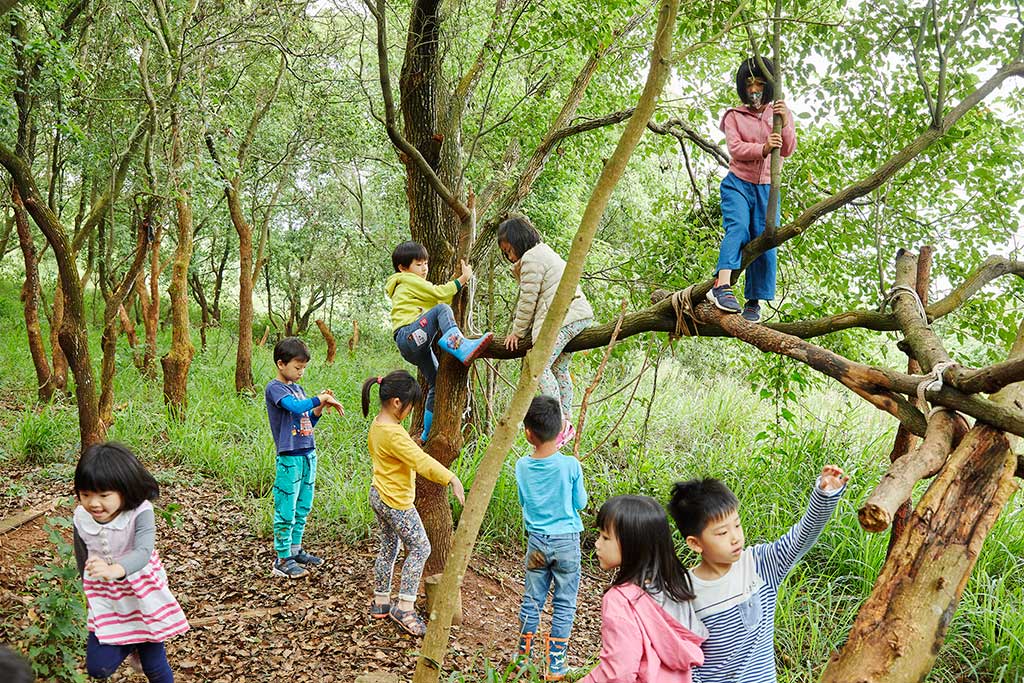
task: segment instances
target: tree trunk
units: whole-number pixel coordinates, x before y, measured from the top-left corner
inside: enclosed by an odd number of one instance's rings
[[[665,0],[661,4],[648,78],[637,106],[637,114],[626,127],[614,152],[605,165],[592,193],[569,253],[565,270],[534,348],[527,356],[519,385],[501,419],[477,470],[455,537],[455,543],[438,589],[439,596],[430,615],[430,622],[423,643],[414,678],[415,683],[436,683],[448,646],[452,619],[462,583],[482,521],[506,456],[536,388],[541,371],[554,345],[558,330],[567,312],[583,270],[583,265],[612,192],[641,136],[670,71],[672,39],[678,5],[677,0]]]
[[[967,434],[918,505],[904,533],[896,543],[877,580],[871,595],[863,604],[842,651],[832,657],[821,683],[909,683],[923,680],[932,667],[985,538],[1011,494],[1017,489],[1013,477],[1016,462],[1005,435],[988,426],[976,426]]]
[[[439,2],[435,0],[420,0],[414,3],[409,23],[406,51],[400,78],[401,104],[405,139],[418,149],[433,170],[456,196],[460,196],[458,160],[461,141],[460,130],[449,128],[442,112],[448,111],[447,98],[439,91],[443,86],[440,69],[440,29]],[[460,222],[453,212],[443,201],[410,157],[400,154],[407,171],[406,193],[410,212],[411,237],[425,246],[431,258],[430,281],[441,283],[449,279],[455,269],[455,246],[458,242]],[[455,460],[463,443],[461,418],[466,399],[466,368],[447,353],[439,352],[433,426],[425,450],[446,467]],[[453,522],[446,489],[418,476],[416,505],[433,549],[425,567],[425,575],[440,573],[445,567],[451,543]],[[453,303],[457,321],[462,322],[457,299]]]
[[[932,247],[924,246],[918,255],[913,286],[923,306],[927,307],[932,259]],[[904,501],[894,513],[887,551],[888,556],[909,523],[912,511],[909,494]],[[917,438],[901,423],[898,428],[890,458],[890,463],[906,456],[917,443]],[[909,349],[907,372],[913,375],[922,373],[921,365]],[[927,410],[927,406],[918,403],[917,408],[923,411]],[[897,279],[897,284],[911,285],[911,283],[900,283]]]
[[[160,296],[159,281],[162,271],[162,265],[160,259],[160,249],[163,231],[162,225],[157,224],[150,248],[150,267],[147,286],[146,278],[140,273],[137,283],[137,290],[142,311],[145,340],[141,369],[144,375],[152,379],[156,378],[155,364],[157,352],[157,337],[159,326],[161,301]]]
[[[337,349],[336,339],[325,322],[321,319],[317,319],[315,322],[327,344],[327,349],[326,364],[332,364],[335,360]]]
[[[360,327],[357,319],[353,319],[352,324],[352,333],[348,341],[348,350],[350,355],[353,355],[356,351],[358,347],[360,336]]]
[[[192,213],[188,197],[183,187],[178,187],[179,197],[175,200],[178,222],[178,238],[172,270],[171,282],[168,291],[171,303],[172,340],[170,350],[161,359],[164,379],[163,392],[165,401],[177,419],[184,419],[187,409],[187,382],[189,370],[194,351],[190,335],[189,309],[187,275],[193,247],[192,226]]]
[[[63,392],[67,392],[68,361],[60,345],[59,338],[59,330],[63,324],[65,304],[64,289],[58,277],[55,287],[50,317],[50,337],[52,361],[52,371],[54,388]]]
[[[887,559],[871,594],[862,606],[841,652],[834,654],[822,678],[822,683],[906,683],[922,681],[931,670],[985,539],[1018,484],[1014,479],[1017,462],[1013,449],[1018,439],[980,422],[962,439],[922,498],[905,530]],[[999,406],[1020,406],[1024,398],[1024,383],[1009,384],[990,398]],[[1009,359],[1024,358],[1024,324],[1020,326]]]
[[[28,218],[17,185],[12,183],[11,192],[15,223],[25,265],[25,279],[21,294],[29,348],[37,378],[37,395],[40,402],[45,403],[50,401],[55,391],[54,379],[43,341],[38,309],[40,286],[36,248],[29,229]]]
[[[201,281],[197,273],[193,271],[189,276],[190,288],[194,299],[200,308],[201,318],[200,332],[201,348],[204,352],[207,347],[207,343],[206,330],[210,324],[211,318],[210,308],[205,295]]]

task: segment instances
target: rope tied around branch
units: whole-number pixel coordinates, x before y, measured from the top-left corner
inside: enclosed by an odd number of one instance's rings
[[[925,395],[927,391],[936,391],[941,390],[943,383],[943,372],[947,369],[956,365],[956,363],[951,361],[943,361],[935,365],[929,374],[925,375],[919,383],[917,387],[917,396],[919,401],[924,404],[926,400]]]
[[[884,297],[882,305],[882,309],[883,313],[887,305],[890,306],[894,298],[902,292],[906,292],[912,295],[918,312],[927,325],[929,324],[926,309],[917,292],[914,288],[906,285],[894,285]]]
[[[690,284],[686,289],[674,292],[671,297],[671,302],[676,318],[675,331],[670,335],[674,339],[684,336],[699,336],[696,314],[694,310],[691,295],[695,285]]]

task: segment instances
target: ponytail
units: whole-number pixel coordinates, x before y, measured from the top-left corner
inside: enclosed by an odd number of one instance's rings
[[[371,377],[365,380],[362,387],[362,410],[364,417],[368,416],[370,392],[372,386],[380,384],[379,393],[381,404],[393,398],[398,398],[402,407],[419,402],[422,396],[422,391],[419,384],[411,374],[404,370],[395,370],[384,376]]]

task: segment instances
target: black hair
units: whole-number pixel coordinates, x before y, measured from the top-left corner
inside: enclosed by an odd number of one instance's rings
[[[678,482],[674,485],[668,509],[680,532],[684,539],[690,536],[698,537],[709,524],[724,517],[739,508],[739,502],[736,496],[722,481],[712,478],[704,478]]]
[[[520,260],[527,251],[542,241],[539,232],[526,216],[514,215],[501,222],[497,231],[497,242],[507,242],[515,252],[516,260]]]
[[[429,255],[426,249],[421,243],[414,241],[407,241],[396,246],[392,253],[392,260],[394,271],[399,273],[400,267],[408,268],[414,260],[429,260]]]
[[[763,103],[774,101],[774,89],[773,85],[775,68],[772,61],[766,57],[760,58],[769,72],[767,76],[754,55],[743,60],[736,72],[736,87],[739,98],[744,104],[751,104],[747,91],[747,80],[753,77],[764,81]]]
[[[661,592],[677,602],[694,599],[694,593],[689,576],[676,554],[665,510],[656,500],[647,496],[623,495],[610,498],[600,507],[596,521],[598,528],[606,533],[613,532],[619,544],[621,563],[612,582],[613,586],[632,583],[652,593]]]
[[[411,374],[404,370],[395,370],[382,377],[370,377],[362,384],[362,411],[365,418],[369,412],[369,400],[371,388],[376,384],[380,385],[379,393],[381,404],[393,398],[398,398],[402,407],[419,402],[422,396],[422,390],[419,384]]]
[[[295,359],[306,362],[310,361],[310,354],[308,346],[302,340],[297,337],[287,337],[277,342],[274,348],[273,355],[275,366],[279,361],[287,364]]]
[[[523,425],[527,428],[542,442],[546,443],[556,438],[562,427],[561,407],[558,400],[550,396],[540,395],[534,397],[523,419]]]
[[[35,679],[34,673],[26,660],[15,651],[6,646],[0,646],[0,679],[7,683],[32,683]]]
[[[122,496],[123,510],[133,510],[147,500],[155,500],[159,495],[159,486],[154,478],[139,461],[133,452],[123,444],[111,441],[92,445],[85,450],[78,463],[74,475],[74,493],[91,492],[116,491]]]

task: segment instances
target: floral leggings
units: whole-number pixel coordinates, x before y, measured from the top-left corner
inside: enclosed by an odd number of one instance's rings
[[[382,501],[376,487],[370,486],[369,500],[380,527],[380,545],[374,567],[374,595],[390,597],[393,571],[400,545],[404,545],[407,551],[401,574],[401,581],[398,596],[399,600],[415,601],[423,569],[431,551],[431,547],[417,509],[399,510],[392,508]]]
[[[563,326],[558,332],[552,354],[541,375],[539,382],[539,386],[541,394],[559,399],[561,406],[563,419],[567,420],[571,418],[571,406],[573,398],[573,387],[569,369],[571,353],[561,351],[577,335],[592,324],[593,318],[587,318]]]

